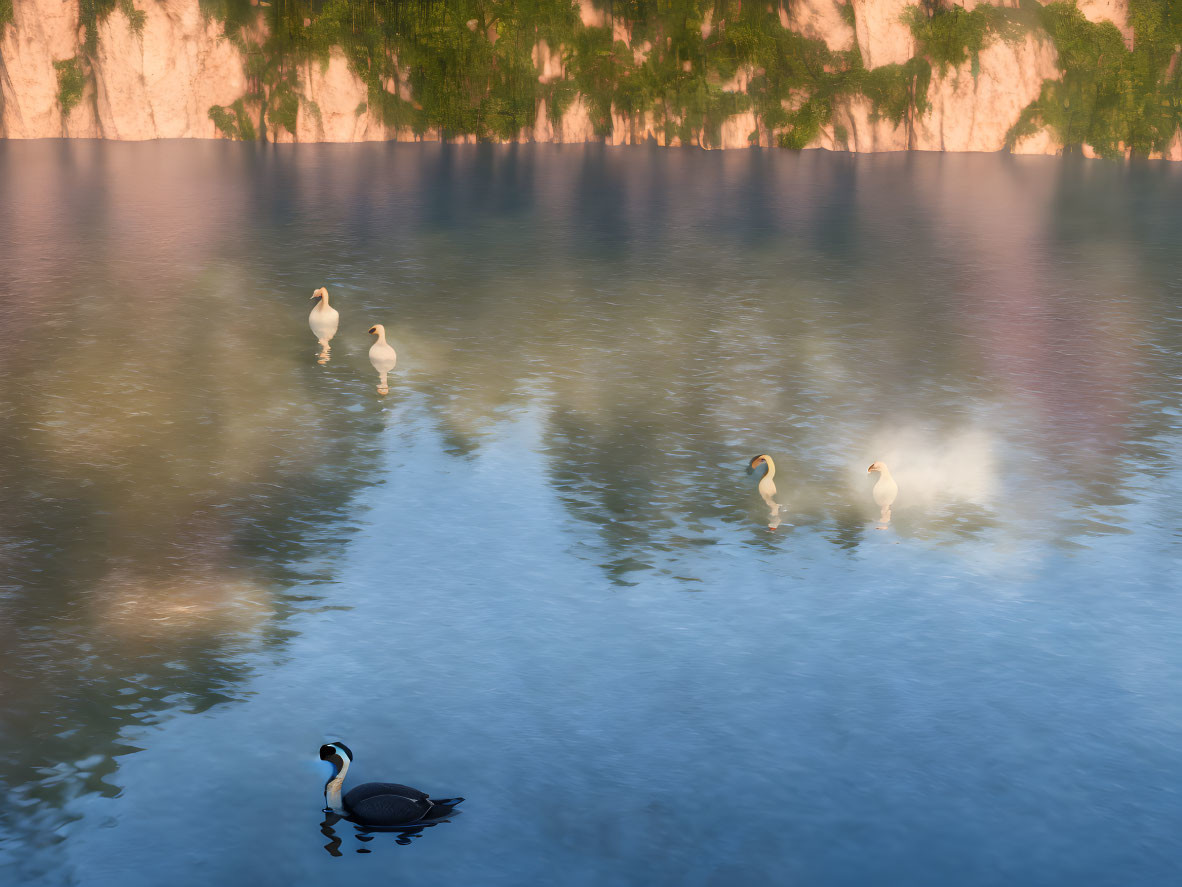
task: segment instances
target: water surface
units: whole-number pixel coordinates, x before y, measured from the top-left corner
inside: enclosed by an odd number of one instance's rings
[[[1178,605],[1182,168],[1036,158],[490,146],[0,142],[4,349],[0,350],[0,688],[0,860],[8,884],[360,884],[366,879],[471,885],[1001,884],[1174,885],[1182,875],[1182,617]],[[468,799],[462,816],[403,841],[325,826],[316,748],[327,739],[344,739],[358,755],[351,779],[389,779]],[[327,285],[343,322],[324,366],[306,322],[313,288]],[[774,533],[745,463],[757,452],[775,457],[784,522]],[[878,530],[867,464],[888,463],[901,486],[889,529]],[[372,323],[383,323],[400,359],[384,398],[366,356]]]

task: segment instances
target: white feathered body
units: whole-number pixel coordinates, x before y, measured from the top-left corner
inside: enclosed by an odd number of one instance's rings
[[[781,522],[780,514],[782,506],[773,499],[777,492],[774,480],[776,470],[774,462],[770,456],[765,455],[763,458],[766,464],[767,471],[760,480],[757,488],[763,500],[769,509],[769,529],[777,529]]]
[[[769,506],[777,505],[772,498],[776,495],[777,489],[773,480],[774,468],[769,466],[769,470],[758,483],[758,490],[761,496]]]
[[[880,473],[880,477],[873,488],[872,493],[875,503],[881,507],[891,506],[897,497],[898,486],[888,470],[884,467]]]
[[[397,357],[395,349],[386,342],[383,334],[369,349],[369,359],[376,370],[380,373],[387,373],[395,368]]]
[[[321,299],[311,311],[309,317],[309,326],[319,342],[326,343],[334,337],[338,329],[339,323],[339,312],[330,306],[325,299]]]

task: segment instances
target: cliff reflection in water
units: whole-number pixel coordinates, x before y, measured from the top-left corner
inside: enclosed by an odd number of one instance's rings
[[[661,587],[718,592],[734,556],[769,557],[818,537],[841,559],[857,552],[877,520],[865,466],[886,460],[900,484],[889,534],[982,557],[982,538],[1010,551],[1085,544],[1090,537],[1161,524],[1150,483],[1168,477],[1177,435],[1162,407],[1178,402],[1178,326],[1164,326],[1175,265],[1167,235],[1182,185],[1177,172],[1004,157],[846,157],[817,154],[375,145],[259,148],[250,144],[0,144],[0,181],[4,186],[5,348],[0,353],[0,484],[4,488],[0,665],[6,677],[2,713],[11,748],[0,769],[8,794],[6,830],[31,844],[48,839],[79,795],[118,792],[117,756],[132,750],[127,734],[175,712],[237,701],[244,681],[285,643],[284,621],[316,595],[303,586],[331,578],[358,513],[397,490],[375,486],[375,467],[404,441],[438,434],[450,459],[466,460],[498,444],[516,423],[536,427],[536,450],[518,464],[543,466],[570,551],[600,567],[606,588],[659,580]],[[307,329],[307,292],[327,284],[342,318],[331,364],[319,365]],[[383,318],[400,358],[385,402],[373,393],[366,328]],[[773,454],[784,525],[768,535],[766,508],[743,473],[752,452]],[[455,504],[456,523],[474,529],[499,518]],[[1148,509],[1133,517],[1125,505],[1140,498]]]
[[[16,162],[6,147],[2,164],[9,238],[0,250],[7,271],[0,437],[2,572],[0,667],[5,676],[3,718],[11,742],[0,771],[7,788],[6,828],[46,828],[36,840],[54,841],[54,809],[81,793],[118,791],[109,781],[117,756],[135,750],[119,739],[123,728],[150,724],[166,709],[202,710],[235,697],[244,670],[241,651],[281,640],[280,620],[295,604],[285,590],[301,557],[347,526],[346,505],[361,475],[357,462],[381,423],[347,409],[352,393],[328,390],[274,323],[274,301],[259,301],[252,269],[224,256],[245,205],[233,180],[211,196],[208,184],[97,151],[32,145],[28,163]]]

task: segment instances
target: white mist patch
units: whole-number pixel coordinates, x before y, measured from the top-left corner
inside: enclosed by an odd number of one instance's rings
[[[872,462],[880,461],[886,464],[898,485],[899,491],[895,506],[899,509],[917,505],[931,506],[951,502],[969,502],[984,506],[991,504],[999,492],[995,437],[981,427],[971,427],[944,434],[918,427],[883,429],[869,436],[861,461],[849,465],[849,483],[867,503],[871,502],[871,491],[878,478],[876,474],[868,474],[867,469]]]

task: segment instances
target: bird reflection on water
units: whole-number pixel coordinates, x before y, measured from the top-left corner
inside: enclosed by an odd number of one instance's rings
[[[343,838],[337,833],[336,825],[346,821],[354,830],[356,839],[365,845],[381,833],[388,833],[394,835],[394,843],[404,846],[411,844],[413,839],[421,836],[425,830],[451,821],[449,818],[406,826],[371,826],[354,823],[347,818],[326,808],[324,812],[325,817],[320,826],[321,834],[329,839],[323,848],[330,856],[339,857],[344,855],[342,851]],[[362,846],[355,849],[356,853],[363,854],[373,852],[368,847]],[[459,810],[450,815],[458,815]]]

